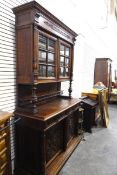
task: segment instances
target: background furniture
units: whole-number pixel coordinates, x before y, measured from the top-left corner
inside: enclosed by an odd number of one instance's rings
[[[15,115],[21,119],[16,125],[16,160],[15,173],[19,175],[54,175],[58,173],[64,164],[78,144],[82,138],[82,134],[79,134],[78,129],[78,123],[80,103],[79,99],[73,99],[71,95],[72,91],[72,80],[74,49],[74,44],[77,34],[68,27],[53,15],[36,2],[33,1],[12,9],[16,16],[16,30],[17,52],[17,106]],[[61,89],[61,81],[69,81],[68,96],[63,96]]]
[[[11,159],[10,144],[10,128],[8,124],[10,120],[10,118],[12,115],[10,113],[6,112],[0,111],[0,175],[11,175]]]
[[[95,64],[94,75],[94,84],[96,84],[98,82],[102,82],[108,89],[108,101],[110,97],[110,94],[112,86],[112,69],[111,71],[112,60],[109,58],[96,58]]]
[[[81,106],[84,110],[83,115],[83,127],[84,131],[91,133],[92,133],[91,127],[92,128],[95,124],[95,119],[96,109],[98,105],[98,102],[87,97],[84,97],[83,99],[82,97]]]

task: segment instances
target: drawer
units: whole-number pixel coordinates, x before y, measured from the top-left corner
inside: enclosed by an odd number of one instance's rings
[[[0,143],[0,153],[6,146],[6,142],[5,138],[1,140]]]

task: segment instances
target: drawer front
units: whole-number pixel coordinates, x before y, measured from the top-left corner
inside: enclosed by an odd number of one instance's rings
[[[52,118],[46,121],[46,129],[50,129],[48,128],[52,127],[58,123],[62,121],[72,114],[75,112],[73,111],[77,111],[79,107],[79,104],[78,104],[74,106],[73,107],[68,109],[57,115],[56,115]]]

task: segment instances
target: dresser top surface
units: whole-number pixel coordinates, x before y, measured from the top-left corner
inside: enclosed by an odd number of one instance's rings
[[[34,114],[28,113],[30,112],[26,112],[20,111],[22,112],[17,111],[16,114],[22,115],[26,117],[33,118],[39,120],[45,121],[57,115],[58,115],[68,109],[78,104],[78,102],[79,104],[81,100],[72,98],[73,99],[67,99],[69,98],[64,99],[60,98],[56,98],[58,99],[55,99],[51,101],[41,105],[38,108],[38,113]]]

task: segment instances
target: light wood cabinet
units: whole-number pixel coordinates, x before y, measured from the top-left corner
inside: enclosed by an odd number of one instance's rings
[[[10,117],[12,116],[10,113],[6,112],[0,111],[0,175],[11,175],[11,158],[10,143],[10,127],[8,125],[10,121]]]

